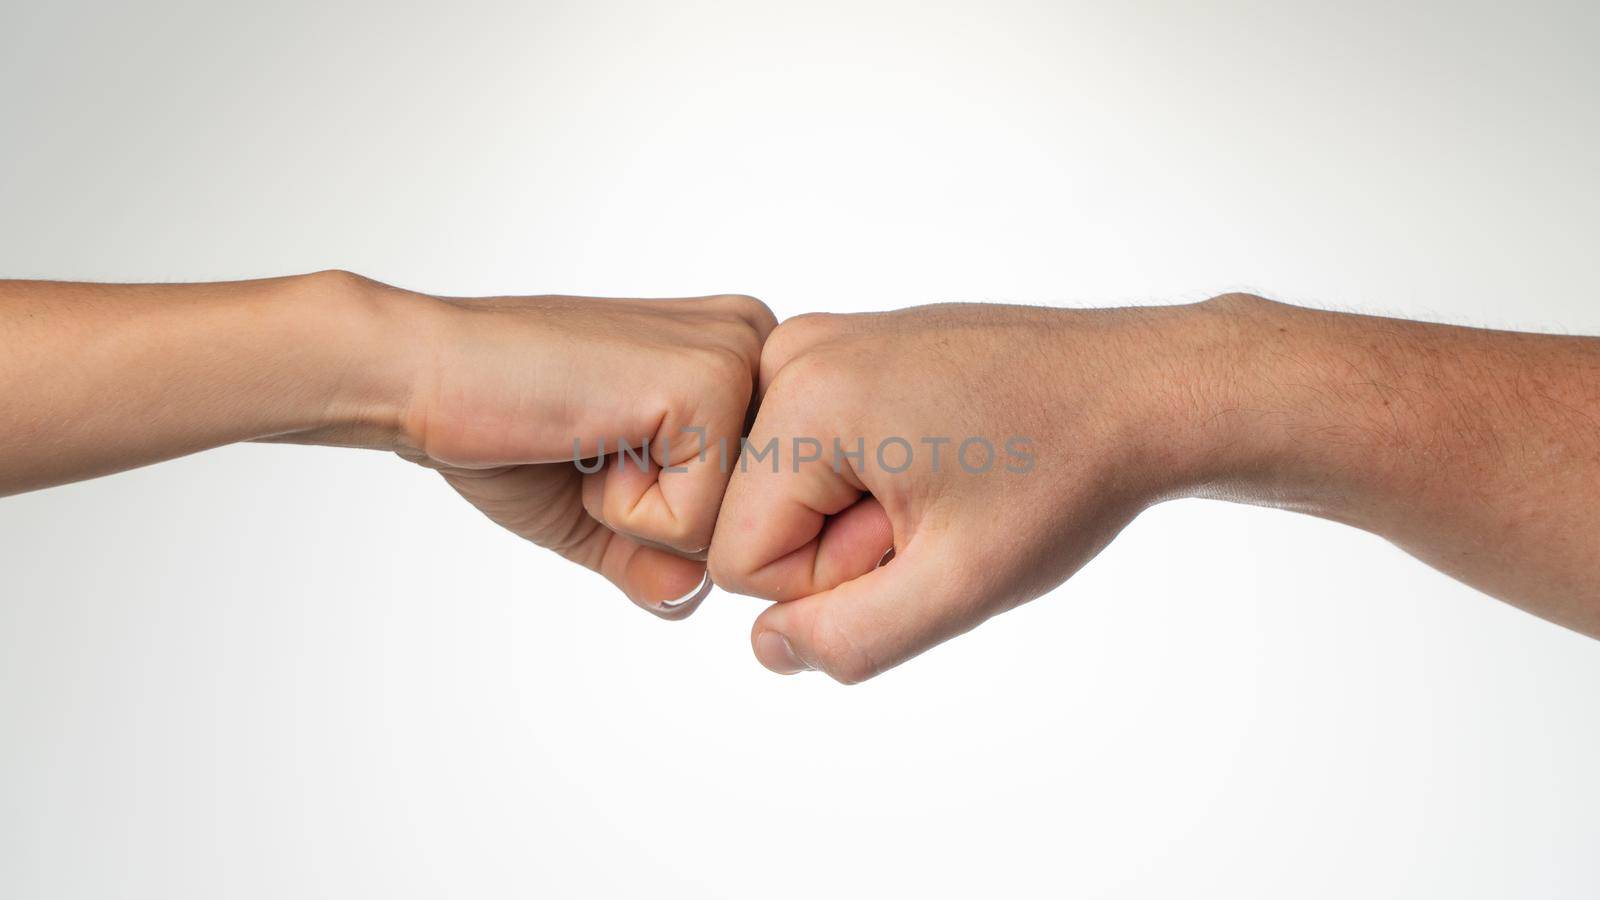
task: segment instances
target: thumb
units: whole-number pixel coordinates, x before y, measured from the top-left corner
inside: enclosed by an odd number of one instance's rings
[[[757,618],[752,630],[752,646],[760,663],[781,674],[818,669],[841,683],[852,684],[866,680],[980,624],[990,616],[994,605],[974,580],[961,578],[949,566],[959,555],[926,544],[909,546],[881,567],[823,592],[773,605]]]

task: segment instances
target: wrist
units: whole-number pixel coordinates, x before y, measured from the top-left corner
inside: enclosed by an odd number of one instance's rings
[[[1092,311],[1090,322],[1108,321],[1111,355],[1097,364],[1107,368],[1096,377],[1127,387],[1111,392],[1118,406],[1111,415],[1122,420],[1116,463],[1123,479],[1136,485],[1137,501],[1146,504],[1184,497],[1227,497],[1235,500],[1260,489],[1283,455],[1277,398],[1267,398],[1283,380],[1271,372],[1274,354],[1269,348],[1273,335],[1285,326],[1276,320],[1293,309],[1247,294],[1225,294],[1196,304]],[[1075,318],[1074,332],[1082,327]]]
[[[1241,317],[1242,309],[1258,299],[1229,295],[1190,305],[1059,311],[1059,365],[1066,367],[1073,396],[1087,391],[1101,398],[1094,419],[1104,430],[1102,480],[1121,486],[1134,506],[1145,506],[1175,498],[1208,495],[1242,466],[1255,437],[1244,432],[1247,423],[1227,413],[1238,406],[1252,341]]]
[[[412,400],[431,355],[430,340],[444,304],[434,298],[395,288],[345,271],[327,271],[286,278],[285,301],[299,327],[296,332],[312,354],[315,386],[307,392],[308,404],[303,427],[282,438],[293,442],[391,450],[401,445]]]
[[[1230,292],[1187,307],[1186,335],[1178,339],[1184,364],[1184,394],[1192,407],[1185,421],[1188,436],[1185,496],[1238,499],[1254,493],[1276,464],[1282,452],[1277,440],[1283,409],[1265,396],[1282,380],[1271,372],[1276,355],[1268,347],[1288,326],[1277,321],[1285,307],[1254,295]]]
[[[1387,480],[1395,446],[1409,443],[1415,430],[1427,427],[1428,411],[1417,407],[1397,415],[1380,380],[1396,375],[1395,366],[1373,346],[1374,334],[1350,333],[1350,322],[1361,318],[1294,307],[1246,294],[1225,294],[1192,306],[1187,336],[1180,340],[1188,363],[1193,414],[1188,417],[1186,481],[1180,494],[1290,509],[1363,526],[1361,507],[1350,498],[1373,495],[1396,486]],[[1401,336],[1385,333],[1376,339],[1405,341]]]

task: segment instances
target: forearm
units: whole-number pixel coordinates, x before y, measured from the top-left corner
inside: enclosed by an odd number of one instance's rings
[[[0,282],[0,475],[0,495],[96,476],[242,440],[274,439],[378,445],[394,430],[407,382],[405,344],[394,340],[397,322],[352,287],[353,276],[324,274],[243,282],[178,285],[107,285],[22,281]]]
[[[1600,339],[1490,331],[1307,310],[1246,298],[1225,298],[1196,308],[1226,351],[1209,367],[1211,410],[1199,429],[1209,462],[1195,493],[1303,511],[1350,524],[1384,536],[1426,562],[1486,592],[1583,633],[1600,637]]]

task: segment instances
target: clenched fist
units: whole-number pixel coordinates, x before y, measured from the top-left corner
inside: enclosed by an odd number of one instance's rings
[[[1146,505],[1181,483],[1171,446],[1177,388],[1162,378],[1173,312],[1163,310],[1074,312],[1009,306],[947,305],[868,315],[808,315],[783,323],[769,339],[761,361],[761,406],[747,446],[758,451],[776,439],[779,466],[743,460],[728,489],[709,560],[715,581],[725,588],[779,601],[757,620],[752,640],[762,663],[781,672],[814,667],[848,683],[865,679],[1060,583],[1093,556]]]
[[[545,296],[443,301],[419,308],[429,348],[402,419],[400,454],[439,470],[457,491],[503,527],[605,575],[638,605],[666,618],[685,617],[709,589],[703,561],[729,473],[704,447],[738,440],[748,420],[762,343],[776,322],[764,304],[746,296],[721,296],[679,300],[627,300]]]
[[[780,465],[756,464],[749,450],[730,483],[709,558],[718,585],[778,601],[756,620],[752,638],[758,659],[777,672],[819,669],[843,682],[860,682],[1057,585],[1082,567],[1145,508],[1170,498],[1198,496],[1271,506],[1325,517],[1382,535],[1435,567],[1500,598],[1587,634],[1600,636],[1596,485],[1600,485],[1600,340],[1489,331],[1306,310],[1241,294],[1186,306],[1078,311],[989,305],[934,306],[881,314],[801,317],[780,325],[767,342],[760,369],[761,408],[746,446],[761,451],[776,439]]]

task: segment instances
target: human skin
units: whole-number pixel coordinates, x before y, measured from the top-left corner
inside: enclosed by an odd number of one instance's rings
[[[703,559],[728,475],[713,459],[698,460],[695,439],[678,433],[684,426],[705,428],[709,440],[739,436],[748,419],[760,348],[776,321],[763,303],[740,295],[674,300],[622,300],[561,297],[441,298],[405,291],[341,271],[254,281],[180,285],[109,285],[30,281],[0,281],[0,496],[88,478],[249,439],[385,449],[440,471],[448,483],[497,523],[606,576],[637,604],[668,619],[688,615],[706,592]],[[652,459],[581,473],[572,460],[649,439]]]
[[[865,679],[1068,579],[1143,509],[1167,499],[1199,495],[1307,512],[1370,530],[1481,590],[1593,637],[1600,628],[1600,339],[1495,332],[1305,310],[1237,294],[1189,306],[1100,311],[955,304],[874,315],[797,317],[779,328],[760,302],[737,295],[667,301],[516,297],[464,300],[411,293],[339,271],[279,279],[202,285],[103,285],[0,281],[0,495],[92,477],[241,440],[266,440],[388,449],[433,469],[496,522],[607,576],[638,604],[669,619],[687,615],[705,592],[703,550],[719,585],[774,600],[751,634],[759,659],[778,672],[817,668],[846,683]],[[828,455],[795,471],[740,465],[733,474],[682,432],[702,427],[711,445],[739,440],[756,387],[762,397],[750,444],[803,437],[871,448],[899,436],[919,450],[904,473]],[[966,472],[948,444],[938,472],[923,437],[1027,438],[1028,471]],[[572,464],[621,439],[652,444],[646,469],[616,460],[590,475]]]
[[[777,601],[756,620],[751,641],[762,664],[783,674],[815,668],[847,684],[867,679],[1060,584],[1096,555],[1143,509],[1176,497],[1209,497],[1304,512],[1371,531],[1469,585],[1578,632],[1600,638],[1600,339],[1472,329],[1301,309],[1246,295],[1227,295],[1189,306],[1072,311],[993,305],[943,305],[880,314],[803,316],[783,323],[769,338],[760,363],[760,408],[748,444],[810,436],[831,449],[817,462],[746,466],[733,473],[712,544],[709,570],[719,586]],[[951,462],[952,445],[936,473],[924,436],[1030,438],[1031,470],[974,474]],[[910,469],[895,474],[877,463],[873,448],[895,435],[917,446]],[[864,438],[866,459],[834,459],[833,438],[849,449]]]

